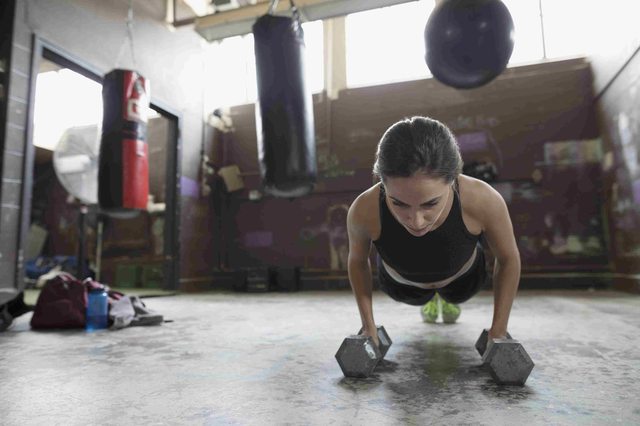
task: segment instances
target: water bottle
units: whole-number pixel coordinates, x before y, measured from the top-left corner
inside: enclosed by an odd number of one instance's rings
[[[108,293],[103,289],[91,289],[88,294],[86,314],[86,331],[93,331],[107,328],[108,324]]]

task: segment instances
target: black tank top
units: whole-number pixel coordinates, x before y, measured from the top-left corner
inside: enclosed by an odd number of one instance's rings
[[[420,237],[413,236],[393,216],[385,201],[384,185],[380,184],[379,210],[380,214],[381,232],[379,238],[373,242],[381,258],[391,267],[407,280],[418,282],[433,282],[443,280],[456,274],[471,257],[481,236],[470,233],[463,222],[461,206],[456,183],[454,190],[454,199],[449,214],[440,226]]]

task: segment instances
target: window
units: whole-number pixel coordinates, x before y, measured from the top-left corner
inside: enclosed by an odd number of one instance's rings
[[[598,45],[600,41],[598,28],[602,26],[597,21],[612,22],[607,15],[611,13],[611,8],[600,1],[592,0],[543,0],[542,4],[547,58],[554,58],[587,54],[593,52],[593,46]],[[632,20],[636,19],[635,14],[629,13],[630,23],[619,23],[622,28],[632,28],[635,24]]]
[[[304,31],[306,50],[306,55],[307,81],[309,85],[311,93],[318,93],[324,90],[324,50],[323,27],[322,21],[304,22],[302,26]]]
[[[515,33],[514,49],[508,65],[510,66],[543,60],[542,30],[540,20],[539,0],[502,0],[509,10],[513,20]]]
[[[205,62],[207,81],[206,85],[205,106],[206,111],[210,112],[220,107],[225,107],[255,102],[257,98],[257,82],[253,34],[242,36],[231,37],[212,44],[208,47]],[[306,64],[307,82],[313,94],[322,91],[324,87],[323,52],[323,34],[322,21],[313,21],[302,24],[305,39],[306,51]]]
[[[210,112],[217,108],[253,102],[257,98],[256,76],[252,34],[244,36],[238,36],[225,39],[219,42],[214,42],[208,50],[205,62],[206,93],[205,104],[206,111]]]
[[[346,19],[346,47],[347,87],[354,87],[386,83],[396,81],[427,78],[432,76],[424,60],[424,29],[428,18],[434,7],[434,0],[422,0],[348,15]]]
[[[33,145],[51,150],[55,148],[64,132],[71,127],[77,126],[94,125],[101,126],[103,113],[102,92],[102,85],[71,70],[66,68],[58,70],[42,72],[37,75],[36,90],[37,95],[34,105],[34,124]],[[60,102],[64,102],[64,108],[60,108]]]
[[[347,83],[349,87],[363,86],[430,77],[430,72],[424,61],[424,27],[435,5],[434,0],[421,0],[349,15],[346,20]],[[542,28],[540,17],[540,9],[542,1],[547,59],[585,54],[589,45],[594,42],[593,31],[597,10],[595,6],[596,0],[502,0],[509,10],[514,21],[515,43],[509,66],[540,61],[544,59]],[[581,19],[569,18],[575,16],[575,10],[581,10]],[[589,19],[582,16],[582,12],[587,13]]]

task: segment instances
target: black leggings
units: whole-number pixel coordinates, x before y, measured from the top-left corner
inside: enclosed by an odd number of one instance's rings
[[[486,269],[484,252],[478,244],[476,258],[473,264],[467,272],[442,288],[429,290],[405,284],[399,283],[389,276],[382,263],[379,254],[377,258],[378,277],[380,289],[387,294],[394,300],[411,305],[423,305],[433,298],[436,292],[447,302],[457,304],[465,302],[482,289],[488,284],[489,277]]]

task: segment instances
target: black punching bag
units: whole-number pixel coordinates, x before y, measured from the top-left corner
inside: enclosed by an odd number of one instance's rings
[[[102,92],[104,109],[100,149],[98,199],[101,209],[114,211],[136,209],[146,209],[149,191],[147,129],[147,114],[149,106],[149,81],[134,71],[117,69],[105,75]]]
[[[264,191],[272,196],[291,198],[302,196],[311,192],[315,184],[317,173],[312,97],[305,78],[305,48],[303,32],[299,19],[294,9],[294,17],[267,15],[261,17],[253,24],[259,101],[256,110],[256,121],[259,163]]]
[[[444,0],[432,11],[425,28],[426,62],[434,77],[443,83],[455,88],[466,89],[478,87],[488,83],[500,74],[505,68],[512,54],[514,43],[513,38],[514,26],[512,18],[506,6],[499,0]]]

